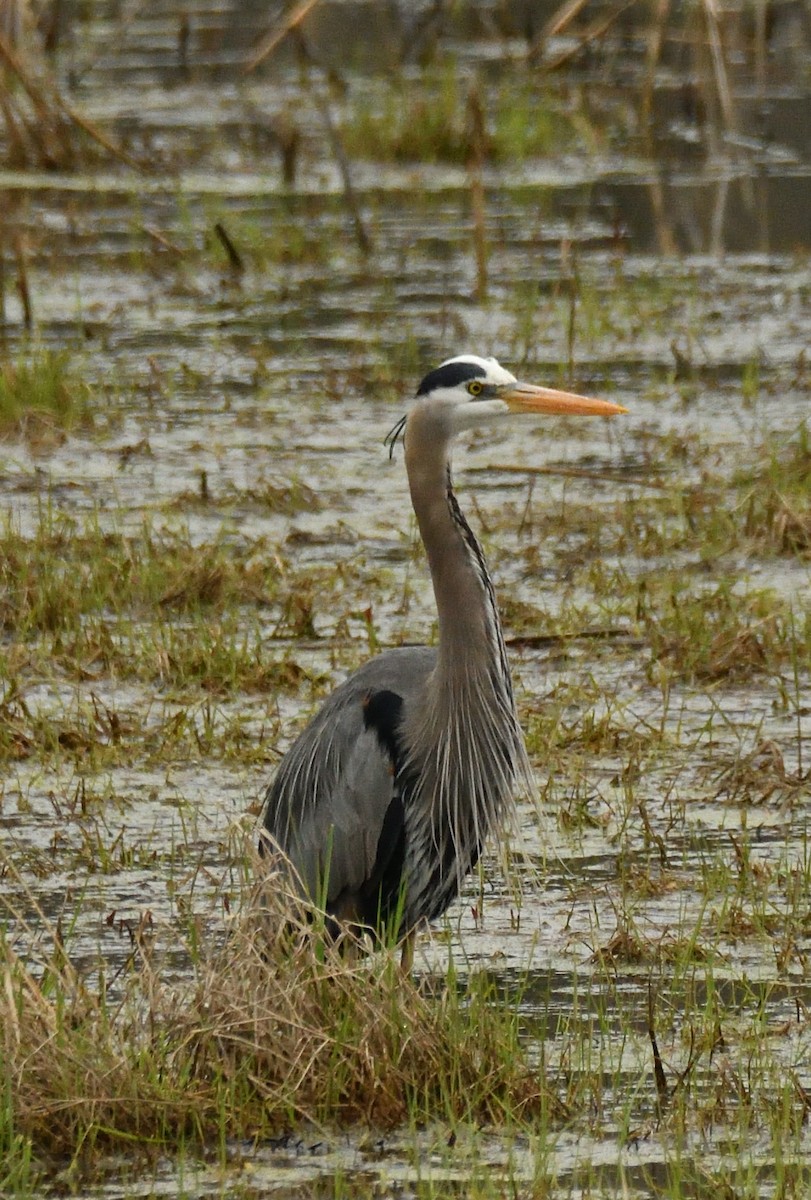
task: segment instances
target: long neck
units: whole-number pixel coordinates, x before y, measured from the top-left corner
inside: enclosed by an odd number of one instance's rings
[[[409,766],[418,782],[411,819],[424,828],[424,838],[436,845],[450,889],[457,888],[477,857],[486,834],[501,821],[518,777],[526,781],[531,776],[515,711],[511,680],[493,591],[480,547],[461,513],[450,483],[449,444],[430,435],[411,415],[406,434],[406,460],[411,496],[428,559],[439,618],[439,645],[437,666],[426,682],[422,702],[406,715],[405,739],[409,749]],[[429,887],[415,866],[414,888]]]
[[[412,502],[427,555],[435,595],[439,624],[439,672],[444,673],[454,668],[496,670],[509,680],[495,598],[482,551],[460,509],[451,485],[448,442],[406,439],[406,463]]]

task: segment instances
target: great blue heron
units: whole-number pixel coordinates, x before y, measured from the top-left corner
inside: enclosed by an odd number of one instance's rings
[[[300,890],[336,921],[404,938],[403,967],[410,967],[414,932],[420,923],[440,916],[457,895],[463,878],[477,863],[486,835],[497,826],[511,802],[516,782],[529,773],[493,587],[480,545],[464,517],[451,486],[450,451],[456,434],[515,412],[606,416],[627,411],[616,404],[522,383],[492,358],[464,355],[447,360],[421,381],[413,408],[388,435],[392,448],[402,433],[411,498],[428,559],[439,619],[437,647],[391,648],[363,665],[332,693],[286,754],[268,791],[264,819],[267,842],[282,851]]]

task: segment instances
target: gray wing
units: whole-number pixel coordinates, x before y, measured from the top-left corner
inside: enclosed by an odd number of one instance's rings
[[[378,851],[385,820],[395,797],[392,759],[376,730],[366,726],[363,706],[374,693],[390,693],[409,709],[416,703],[436,662],[436,650],[424,646],[388,650],[353,673],[325,702],[285,756],[267,794],[264,823],[272,841],[282,849],[292,863],[309,898],[325,902],[332,912],[340,898],[358,894],[379,870]],[[393,836],[391,815],[386,825],[386,842]]]

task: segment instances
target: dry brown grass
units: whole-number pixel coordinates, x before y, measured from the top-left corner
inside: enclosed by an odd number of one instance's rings
[[[788,499],[775,491],[761,498],[759,509],[750,501],[746,519],[745,531],[757,544],[781,555],[803,557],[811,556],[811,510],[798,499]]]
[[[811,771],[790,771],[786,765],[783,749],[773,740],[761,738],[750,752],[735,756],[718,771],[717,762],[713,764],[713,777],[717,785],[717,797],[739,804],[763,804],[775,801],[786,804],[811,791]]]
[[[33,17],[23,12],[20,22],[0,22],[0,130],[4,135],[0,140],[0,154],[10,166],[55,169],[74,169],[88,159],[88,147],[92,147],[96,156],[101,152],[133,166],[138,166],[115,142],[74,108],[61,93],[45,56],[44,49],[35,30]]]
[[[0,940],[0,1049],[8,1113],[0,1124],[28,1140],[36,1155],[78,1155],[106,1145],[165,1147],[223,1145],[226,1138],[263,1137],[306,1120],[332,1124],[365,1121],[380,1127],[441,1115],[487,1119],[523,1118],[539,1110],[543,1088],[517,1039],[517,1013],[493,1006],[494,996],[474,990],[461,997],[450,979],[442,995],[425,996],[411,979],[402,977],[394,954],[380,953],[350,962],[316,936],[291,935],[290,908],[276,878],[268,877],[254,889],[218,947],[199,919],[183,931],[189,971],[177,976],[178,929],[156,929],[148,912],[134,931],[129,966],[114,983],[106,982],[103,963],[92,983],[74,969],[60,929],[36,914],[37,933],[18,911],[10,913],[16,933]]]

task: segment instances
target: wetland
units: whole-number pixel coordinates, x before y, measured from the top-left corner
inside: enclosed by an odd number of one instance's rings
[[[13,1196],[726,1197],[805,1197],[811,1182],[811,463],[809,346],[811,168],[808,9],[774,3],[765,26],[746,5],[637,8],[473,3],[419,8],[322,0],[297,27],[262,4],[88,4],[62,16],[55,51],[30,27],[20,74],[3,54],[0,192],[0,1056],[0,1193]],[[458,903],[419,942],[413,980],[403,980],[386,952],[351,965],[311,947],[273,957],[276,895],[257,896],[255,842],[264,791],[281,756],[327,692],[378,648],[435,638],[435,609],[399,454],[382,445],[428,368],[460,351],[492,354],[522,377],[613,399],[630,411],[610,422],[513,423],[460,440],[456,488],[494,576],[535,783],[508,838],[492,847]],[[252,71],[250,56],[283,34]]]

